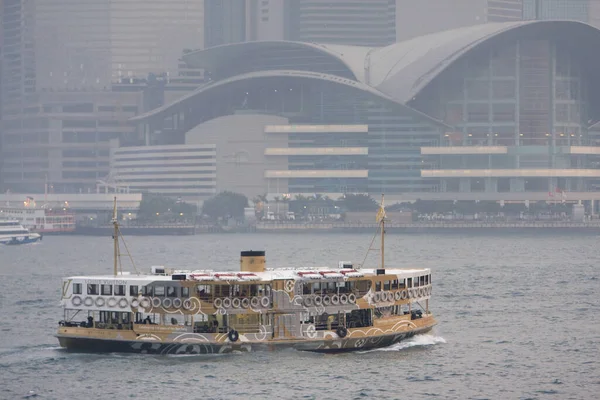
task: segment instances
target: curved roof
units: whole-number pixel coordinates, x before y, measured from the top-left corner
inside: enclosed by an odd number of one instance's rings
[[[329,74],[304,71],[282,70],[270,70],[268,71],[259,71],[239,75],[218,81],[214,81],[201,87],[172,103],[163,106],[144,114],[139,115],[130,119],[130,121],[138,121],[146,119],[150,117],[155,117],[172,112],[177,108],[183,107],[192,102],[199,96],[207,95],[210,91],[219,89],[225,86],[236,82],[255,79],[260,79],[280,77],[286,77],[300,79],[308,79],[324,81],[355,88],[394,103],[414,114],[447,128],[451,127],[423,113],[398,102],[396,99],[383,93],[376,89],[361,82]]]
[[[183,102],[209,89],[234,80],[273,76],[292,76],[319,79],[343,80],[345,85],[351,82],[357,87],[400,104],[408,104],[434,79],[455,62],[479,46],[491,44],[493,40],[499,40],[508,35],[518,38],[527,37],[539,38],[552,37],[567,41],[569,46],[579,49],[592,69],[600,69],[600,57],[589,49],[596,44],[600,44],[600,30],[582,22],[572,21],[521,21],[515,22],[482,24],[429,34],[381,48],[376,48],[283,41],[247,42],[218,46],[190,53],[184,56],[184,60],[191,66],[205,68],[218,68],[229,63],[242,62],[245,56],[260,49],[265,49],[275,51],[298,48],[310,49],[321,54],[325,54],[342,63],[348,70],[355,81],[324,73],[316,73],[296,71],[264,71],[264,73],[249,73],[207,84],[172,104],[133,118],[134,121],[158,114],[176,104]]]
[[[600,30],[582,22],[572,21],[521,21],[502,23],[488,23],[435,33],[415,38],[372,51],[368,62],[369,68],[368,83],[404,103],[408,103],[436,77],[453,63],[478,46],[486,44],[505,35],[512,34],[522,37],[526,35],[537,38],[547,37],[554,33],[571,38],[573,43],[581,43],[589,48],[591,44],[582,39],[586,37],[595,37],[595,43],[600,43]]]
[[[424,87],[449,66],[471,50],[505,34],[532,34],[536,37],[544,37],[553,32],[574,38],[574,43],[580,43],[577,38],[582,35],[595,35],[596,41],[600,44],[600,30],[582,22],[572,21],[520,21],[514,22],[481,24],[433,33],[390,45],[382,48],[375,48],[283,41],[250,42],[219,46],[191,53],[183,57],[190,65],[198,67],[216,67],[237,59],[243,59],[244,54],[260,49],[272,49],[276,51],[280,49],[299,47],[309,48],[332,57],[344,64],[357,80],[372,86],[404,103],[410,102]]]
[[[184,61],[190,66],[196,68],[217,68],[222,65],[226,65],[235,60],[243,60],[248,53],[254,53],[259,50],[270,50],[274,51],[298,48],[313,50],[318,53],[330,56],[345,65],[358,81],[364,81],[364,62],[366,54],[372,49],[368,47],[338,45],[320,44],[305,42],[283,41],[256,41],[221,45],[202,50],[194,51],[183,56]]]

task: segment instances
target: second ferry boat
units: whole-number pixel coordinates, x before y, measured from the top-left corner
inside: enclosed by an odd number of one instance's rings
[[[384,347],[421,333],[429,332],[436,322],[429,308],[432,285],[431,270],[424,268],[404,269],[387,267],[384,263],[385,212],[383,201],[377,216],[381,229],[381,264],[375,269],[363,268],[350,262],[340,262],[336,268],[266,268],[265,251],[241,251],[239,271],[181,270],[153,266],[149,275],[119,271],[119,231],[115,199],[114,217],[114,257],[113,274],[102,276],[76,276],[65,278],[62,284],[63,319],[59,323],[57,335],[60,345],[70,350],[93,352],[126,352],[160,354],[201,354],[293,348],[300,350],[319,352],[336,352]]]

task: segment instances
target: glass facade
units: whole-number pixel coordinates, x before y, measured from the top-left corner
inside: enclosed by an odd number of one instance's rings
[[[537,0],[523,0],[523,20],[574,20],[588,22],[589,18],[589,4],[591,0],[545,0],[541,1]]]
[[[507,42],[500,46],[485,48],[475,52],[457,63],[437,78],[436,83],[427,88],[427,95],[421,97],[415,106],[430,115],[438,117],[457,129],[453,132],[445,132],[438,146],[477,146],[485,148],[466,154],[444,154],[430,157],[430,168],[439,170],[506,169],[587,169],[588,157],[563,151],[567,146],[588,146],[592,144],[587,132],[588,110],[589,106],[585,75],[578,59],[567,46],[545,40],[529,39]],[[586,190],[585,180],[580,177],[555,178],[544,173],[538,177],[496,177],[446,178],[441,181],[440,191],[533,191],[544,192],[557,187],[580,191]],[[506,146],[505,154],[491,154],[489,147]]]

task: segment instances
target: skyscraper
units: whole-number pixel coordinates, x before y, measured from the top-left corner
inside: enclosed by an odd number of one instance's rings
[[[487,14],[486,22],[504,22],[521,20],[523,16],[523,5],[522,0],[487,0]]]
[[[334,0],[322,1],[296,0],[291,3],[291,35],[294,40],[311,42],[369,46],[383,46],[396,42],[396,0]]]
[[[207,48],[225,44],[242,42],[247,41],[246,32],[247,6],[247,0],[204,0],[204,47]]]
[[[35,44],[36,58],[44,61],[38,65],[38,88],[103,88],[124,77],[144,77],[151,73],[176,73],[181,52],[186,48],[195,49],[203,47],[203,4],[201,0],[110,0],[44,0],[35,2]]]
[[[3,115],[6,118],[19,114],[26,103],[31,97],[35,90],[35,62],[33,46],[33,2],[29,0],[2,0],[2,22],[1,26],[2,46],[2,51],[0,79],[2,83],[2,92],[1,99]]]

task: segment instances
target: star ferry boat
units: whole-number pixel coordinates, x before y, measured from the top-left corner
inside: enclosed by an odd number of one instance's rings
[[[265,251],[241,251],[240,271],[183,270],[154,266],[147,275],[118,271],[119,237],[115,203],[114,230],[114,270],[111,276],[76,276],[62,279],[62,302],[64,317],[59,323],[57,335],[60,345],[70,350],[89,352],[126,352],[160,354],[205,354],[290,348],[318,352],[336,352],[384,347],[413,336],[430,331],[436,322],[429,308],[432,286],[431,271],[427,269],[409,269],[389,268],[384,265],[384,238],[385,212],[382,204],[378,218],[381,226],[381,266],[370,270],[341,260],[336,268],[266,268]]]

